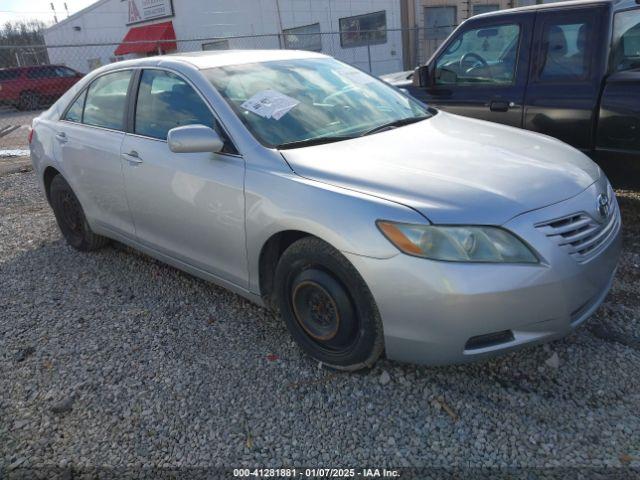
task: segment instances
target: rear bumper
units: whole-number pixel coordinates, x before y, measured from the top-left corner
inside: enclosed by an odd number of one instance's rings
[[[491,356],[524,346],[560,338],[585,321],[598,307],[611,287],[621,249],[620,224],[606,242],[587,262],[580,263],[535,227],[537,223],[593,207],[594,192],[589,190],[565,202],[519,216],[503,225],[531,244],[544,259],[540,265],[472,264],[437,262],[400,254],[390,259],[375,259],[346,254],[368,284],[377,303],[383,321],[386,353],[389,358],[406,362],[435,365],[467,362]]]

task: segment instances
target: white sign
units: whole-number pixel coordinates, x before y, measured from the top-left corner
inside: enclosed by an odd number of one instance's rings
[[[169,17],[174,15],[173,10],[172,0],[128,0],[128,21],[127,25],[143,22],[160,18]]]
[[[242,108],[252,112],[264,118],[278,120],[281,118],[293,108],[300,103],[293,98],[274,90],[266,90],[257,93],[241,104]]]

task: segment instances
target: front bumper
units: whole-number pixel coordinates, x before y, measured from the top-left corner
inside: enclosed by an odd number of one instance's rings
[[[469,264],[431,261],[400,254],[389,259],[376,259],[350,254],[346,254],[367,283],[377,303],[383,323],[386,355],[393,360],[432,365],[460,363],[488,357],[520,347],[559,338],[567,334],[593,314],[605,297],[612,283],[621,249],[621,228],[619,220],[605,243],[586,261],[580,263],[534,225],[580,211],[593,215],[598,188],[603,186],[594,185],[582,193],[566,201],[521,215],[506,223],[505,227],[527,241],[542,257],[543,263],[536,265],[492,264]],[[620,214],[614,201],[614,215]]]

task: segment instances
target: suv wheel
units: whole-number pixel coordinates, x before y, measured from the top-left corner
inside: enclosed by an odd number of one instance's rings
[[[51,182],[49,195],[51,204],[53,210],[60,229],[67,243],[74,248],[81,251],[89,251],[98,249],[104,246],[108,243],[108,239],[93,233],[88,224],[82,208],[76,196],[69,185],[61,175],[56,175]]]
[[[362,278],[350,262],[339,251],[315,237],[306,237],[292,244],[282,255],[277,265],[275,279],[277,305],[290,333],[300,346],[313,358],[333,368],[351,371],[372,366],[383,351],[383,333],[381,319],[372,295]]]

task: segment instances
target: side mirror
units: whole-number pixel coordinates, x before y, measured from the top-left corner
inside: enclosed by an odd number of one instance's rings
[[[432,74],[431,69],[429,65],[424,65],[416,68],[414,72],[413,79],[413,86],[426,88],[427,87],[431,87],[433,83]]]
[[[174,128],[169,130],[167,140],[169,148],[172,152],[177,153],[219,152],[223,149],[224,143],[218,134],[212,128],[202,125],[197,125],[193,124]]]

